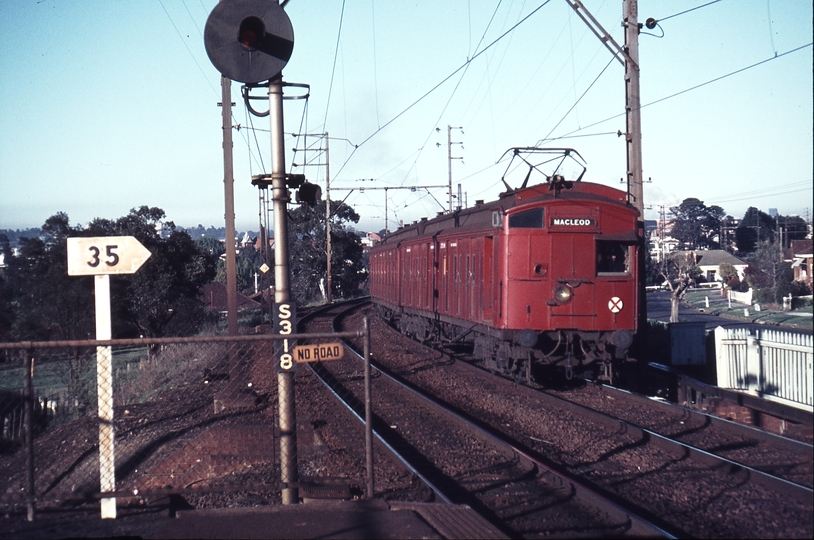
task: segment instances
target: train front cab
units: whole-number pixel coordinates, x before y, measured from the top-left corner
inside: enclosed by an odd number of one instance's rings
[[[636,216],[628,207],[612,204],[568,204],[565,200],[511,212],[505,217],[503,267],[501,271],[505,285],[501,293],[500,304],[505,315],[501,326],[516,332],[528,347],[531,342],[550,362],[562,364],[568,372],[582,364],[601,363],[604,378],[610,377],[610,365],[614,359],[625,357],[636,329],[637,289],[637,257]]]

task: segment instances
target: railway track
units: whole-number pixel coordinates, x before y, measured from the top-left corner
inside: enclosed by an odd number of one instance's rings
[[[468,505],[509,537],[566,536],[624,536],[629,537],[671,536],[661,528],[576,482],[563,477],[507,439],[481,427],[414,387],[379,370],[373,389],[376,404],[373,425],[378,435],[433,491],[437,501]],[[320,363],[313,369],[351,409],[359,410],[364,395],[359,375],[360,362]],[[324,332],[326,328],[307,323],[309,332]]]
[[[428,350],[411,341],[403,341],[399,333],[378,334],[390,329],[377,328],[379,321],[372,319],[374,330],[373,356],[390,372],[431,393],[472,420],[514,441],[532,457],[620,502],[625,508],[640,512],[682,536],[705,536],[714,537],[747,536],[761,537],[808,536],[812,535],[811,448],[746,427],[694,414],[686,410],[655,402],[648,404],[641,397],[600,388],[594,390],[605,403],[604,412],[577,405],[555,396],[502,380],[442,354]],[[631,416],[638,408],[653,419],[650,425],[637,425]]]

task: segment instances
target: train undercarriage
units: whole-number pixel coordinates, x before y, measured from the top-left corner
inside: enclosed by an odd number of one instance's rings
[[[611,384],[622,365],[633,360],[627,356],[633,341],[633,334],[625,329],[611,332],[564,330],[537,332],[531,330],[513,331],[498,330],[484,325],[436,315],[429,317],[424,313],[405,309],[396,309],[380,303],[375,303],[377,312],[380,317],[405,335],[423,343],[439,346],[468,345],[475,359],[492,372],[511,377],[520,382],[529,382],[540,377],[539,372],[545,372],[548,377],[554,372],[568,380],[576,377],[602,381]]]

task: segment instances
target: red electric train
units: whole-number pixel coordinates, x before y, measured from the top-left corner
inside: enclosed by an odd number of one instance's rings
[[[568,379],[577,374],[611,381],[616,367],[627,359],[637,328],[638,290],[638,211],[629,203],[626,192],[599,184],[581,181],[586,169],[581,157],[572,149],[513,148],[513,159],[520,158],[530,169],[519,189],[509,188],[495,203],[477,202],[475,206],[412,224],[389,234],[370,251],[370,293],[379,315],[419,341],[468,342],[474,346],[474,355],[489,369],[530,381],[533,366],[550,366],[563,370]],[[583,168],[577,179],[568,181],[560,174],[568,157]],[[547,182],[527,187],[529,177],[535,170],[544,173]],[[544,163],[532,164],[530,158],[544,155]],[[542,171],[543,164],[555,169],[549,174]]]

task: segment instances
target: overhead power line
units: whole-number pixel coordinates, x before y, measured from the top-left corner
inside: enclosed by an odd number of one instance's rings
[[[640,108],[642,109],[703,87],[705,86],[743,72],[769,62],[812,46],[814,42],[810,42],[806,44],[768,58],[726,74],[669,95],[643,105]],[[551,142],[572,135],[581,131],[623,116],[627,113],[623,112],[579,128],[563,135],[549,139],[545,139],[540,142]]]

